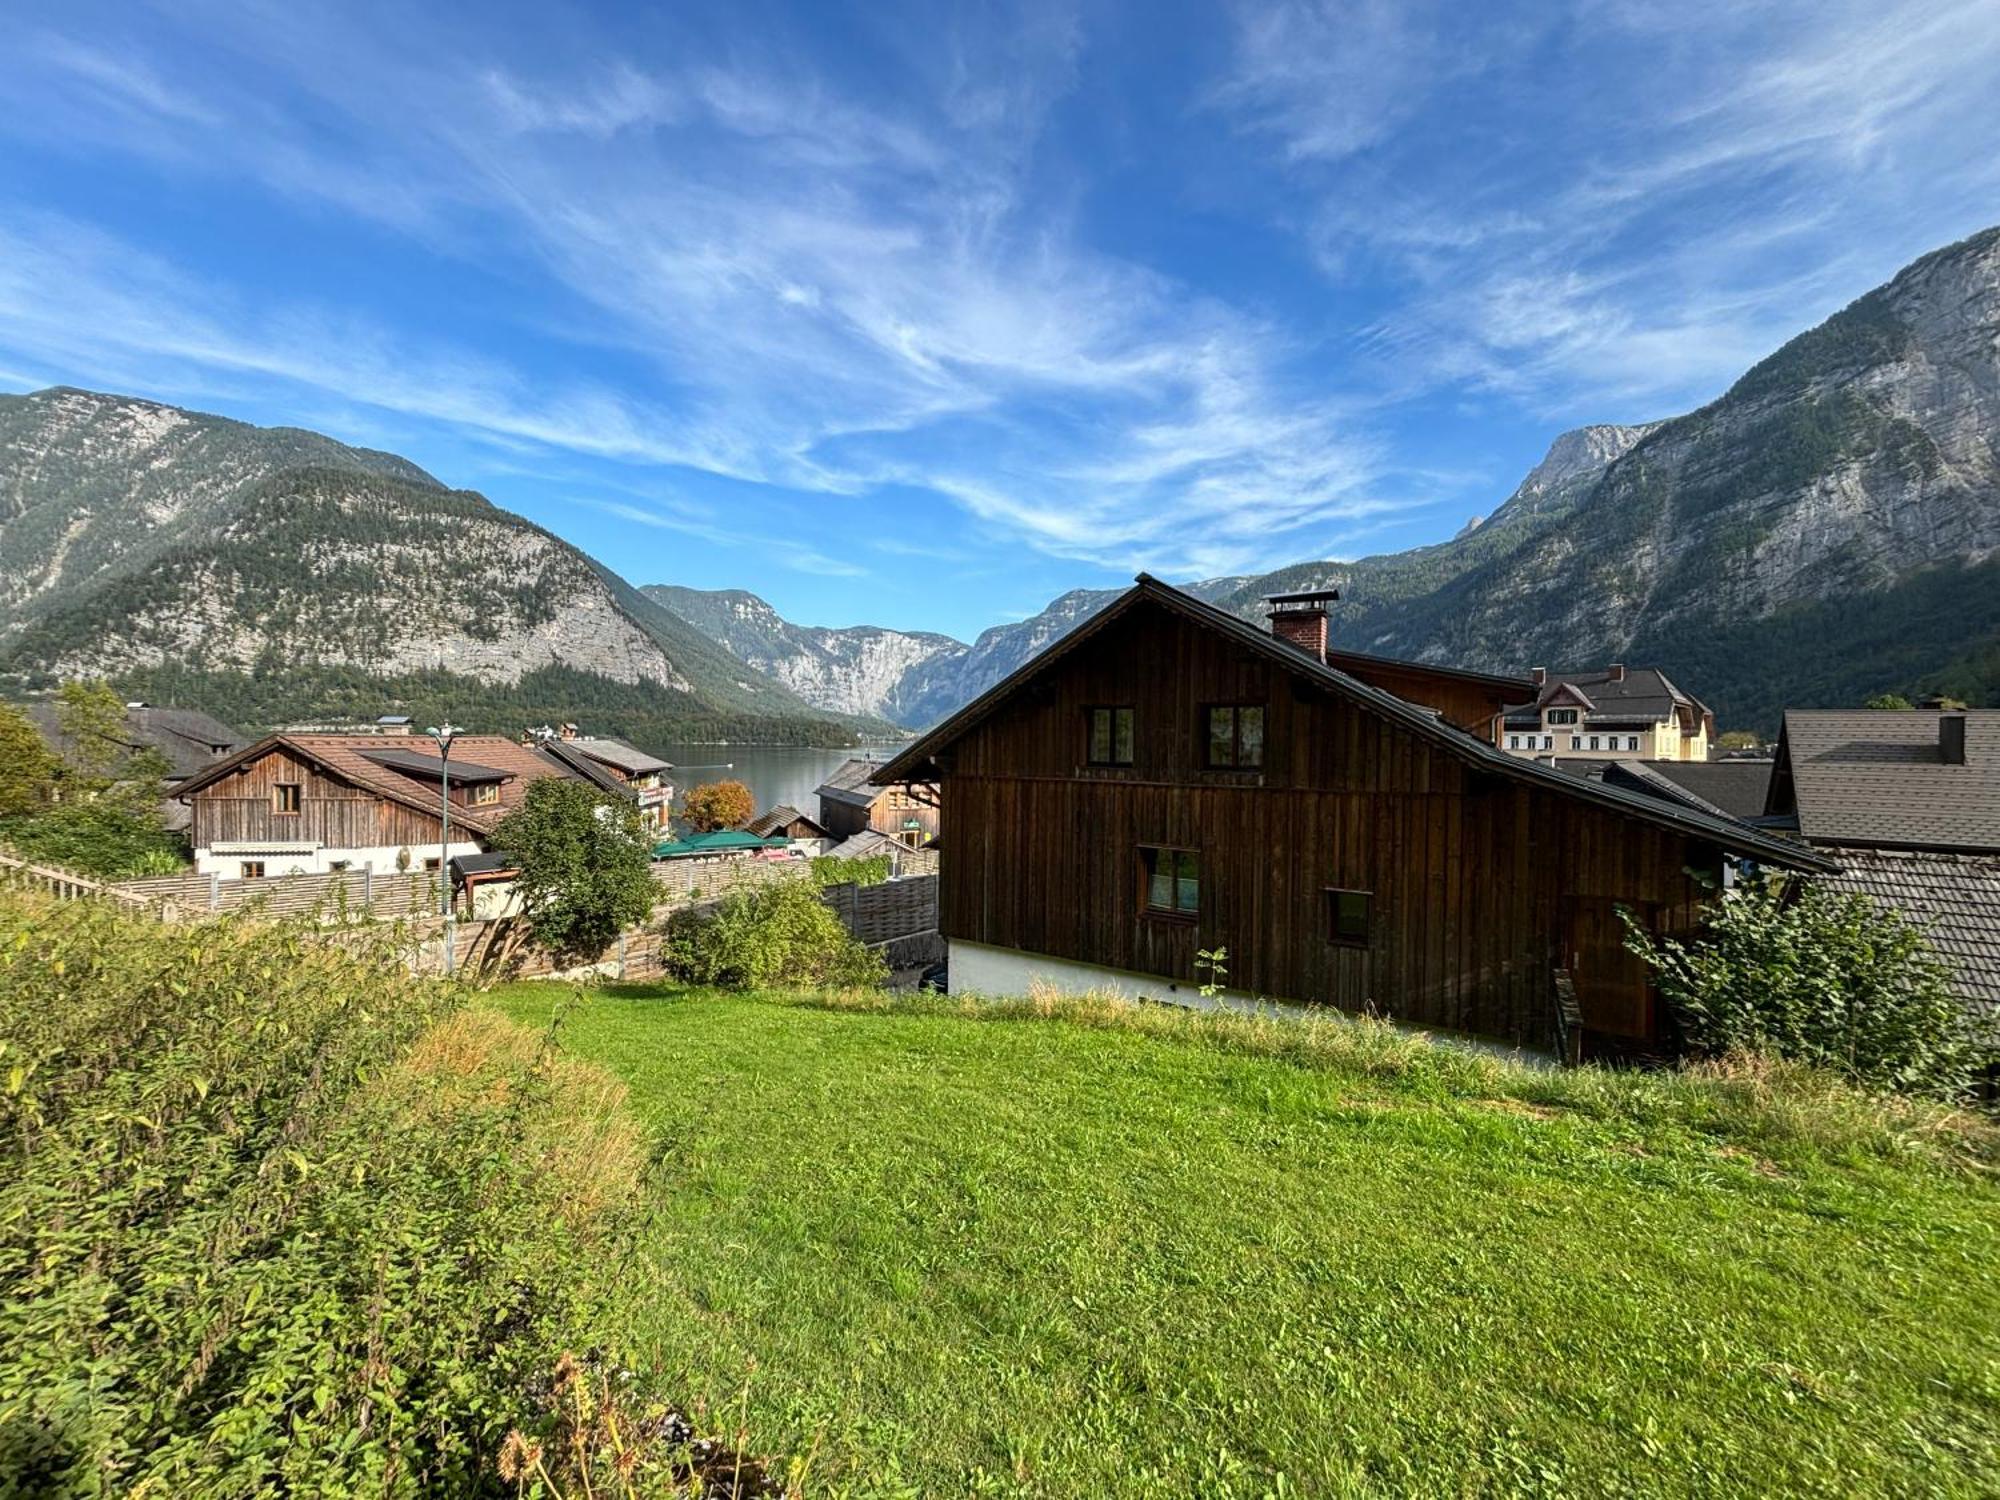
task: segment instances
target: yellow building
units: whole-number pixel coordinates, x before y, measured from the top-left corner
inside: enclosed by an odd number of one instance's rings
[[[1714,728],[1713,714],[1698,700],[1682,691],[1659,669],[1614,664],[1601,670],[1551,674],[1539,667],[1532,674],[1541,689],[1535,700],[1506,710],[1501,747],[1522,758],[1586,757],[1678,761],[1706,761]]]

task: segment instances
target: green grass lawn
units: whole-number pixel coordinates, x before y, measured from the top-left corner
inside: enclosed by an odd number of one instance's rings
[[[1202,1035],[1032,1020],[978,1021],[935,1010],[843,1010],[784,1000],[629,987],[591,994],[564,1026],[567,1045],[619,1072],[664,1154],[651,1247],[663,1285],[634,1300],[632,1339],[732,1426],[743,1413],[754,1449],[812,1457],[808,1492],[861,1495],[1264,1496],[1373,1494],[2000,1494],[2000,1196],[1989,1175],[1821,1143],[1712,1135],[1680,1108],[1606,1110],[1625,1084],[1529,1080],[1495,1098],[1492,1063],[1392,1071],[1258,1055]],[[568,990],[543,983],[499,992],[510,1014],[539,1022]]]

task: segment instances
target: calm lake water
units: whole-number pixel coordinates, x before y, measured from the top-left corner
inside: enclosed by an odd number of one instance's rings
[[[783,746],[693,744],[666,744],[656,751],[676,767],[670,778],[676,789],[676,804],[684,791],[692,786],[733,779],[747,783],[760,813],[782,802],[813,816],[818,815],[814,790],[849,757],[887,758],[903,746],[899,743],[848,749],[823,749]]]

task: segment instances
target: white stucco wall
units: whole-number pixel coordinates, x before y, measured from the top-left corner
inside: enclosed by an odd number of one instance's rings
[[[1203,1009],[1225,1009],[1306,1016],[1312,1007],[1256,997],[1246,992],[1227,990],[1214,997],[1202,996],[1198,984],[1086,964],[1045,955],[952,939],[947,941],[950,990],[956,994],[974,994],[998,998],[1024,998],[1038,980],[1064,993],[1109,993]]]
[[[227,879],[237,879],[244,861],[263,860],[266,878],[292,874],[324,874],[343,861],[348,869],[360,870],[371,865],[379,873],[396,873],[398,857],[405,846],[336,847],[278,841],[243,841],[228,841],[215,847],[197,848],[194,852],[196,871],[201,874],[215,874]],[[408,846],[410,871],[422,872],[425,860],[438,858],[437,844]],[[481,852],[477,842],[454,840],[449,847],[449,857],[454,858]]]

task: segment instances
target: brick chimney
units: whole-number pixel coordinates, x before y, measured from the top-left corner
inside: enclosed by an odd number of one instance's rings
[[[1534,684],[1539,687],[1546,685],[1548,672],[1546,667],[1538,666],[1531,669],[1531,678]]]
[[[1340,598],[1338,590],[1329,589],[1265,596],[1273,636],[1299,649],[1316,660],[1324,662],[1328,646],[1328,606]]]
[[[1940,714],[1938,722],[1938,736],[1941,761],[1947,765],[1965,765],[1967,761],[1966,733],[1967,718],[1964,712],[1945,712]]]
[[[1608,669],[1608,681],[1613,682],[1621,682],[1625,680],[1626,670],[1624,663],[1612,663]]]

